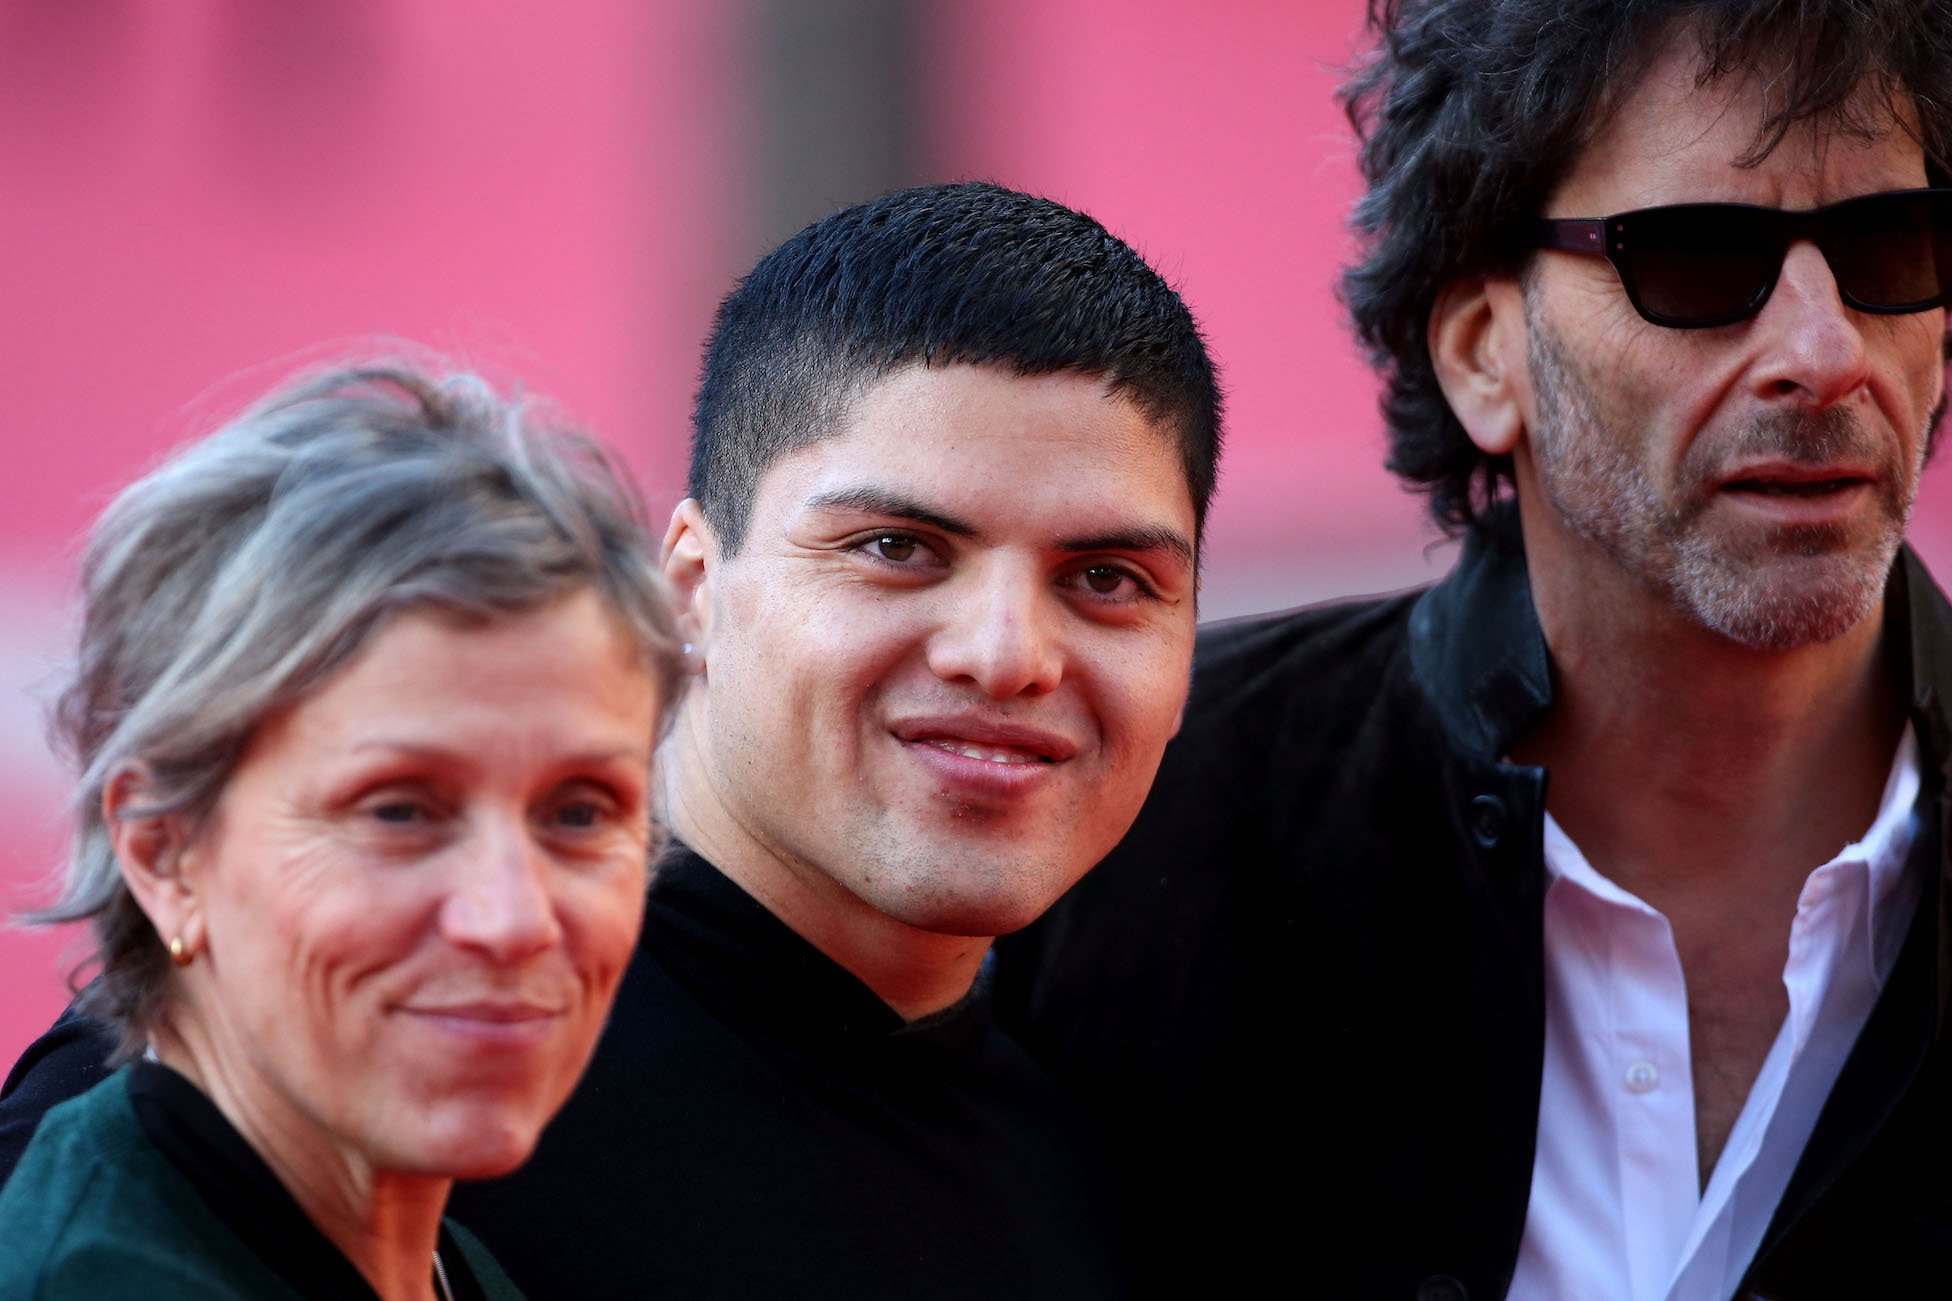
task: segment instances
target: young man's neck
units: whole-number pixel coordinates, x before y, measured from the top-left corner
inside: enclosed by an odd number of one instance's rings
[[[663,817],[676,836],[744,890],[793,931],[861,981],[905,1020],[913,1021],[948,1008],[969,994],[993,938],[956,936],[921,930],[878,912],[814,866],[750,834],[713,787],[685,717],[659,756],[664,776]]]

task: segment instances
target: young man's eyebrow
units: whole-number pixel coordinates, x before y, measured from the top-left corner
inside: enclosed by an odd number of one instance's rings
[[[900,518],[929,526],[952,536],[975,537],[978,533],[974,526],[891,490],[866,485],[840,488],[817,494],[806,503],[809,509],[846,511]]]
[[[848,511],[911,520],[953,536],[974,538],[979,535],[976,527],[895,491],[868,485],[842,487],[817,494],[807,501],[808,509]],[[1165,525],[1141,525],[1059,540],[1055,548],[1067,552],[1121,551],[1132,552],[1165,551],[1190,568],[1196,561],[1192,544],[1182,532]]]
[[[1075,552],[1112,551],[1142,552],[1163,550],[1170,553],[1189,568],[1195,564],[1194,550],[1190,541],[1178,530],[1162,525],[1151,525],[1115,530],[1104,533],[1060,540],[1057,545],[1059,550]]]

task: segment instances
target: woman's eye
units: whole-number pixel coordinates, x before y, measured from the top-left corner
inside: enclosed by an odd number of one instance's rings
[[[370,806],[369,811],[374,820],[390,825],[407,826],[424,820],[424,809],[417,803],[400,800],[392,800]]]
[[[579,801],[560,805],[555,812],[555,819],[559,825],[575,829],[589,829],[599,824],[604,812],[595,802]]]
[[[895,563],[905,563],[913,559],[920,546],[914,538],[890,534],[875,538],[870,545],[880,558]]]

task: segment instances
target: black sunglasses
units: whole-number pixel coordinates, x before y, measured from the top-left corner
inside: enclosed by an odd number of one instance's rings
[[[1812,240],[1827,260],[1844,304],[1865,313],[1898,314],[1931,310],[1952,300],[1952,189],[1932,188],[1874,193],[1805,212],[1731,203],[1697,203],[1647,208],[1602,218],[1541,220],[1537,227],[1537,247],[1604,257],[1611,261],[1635,310],[1650,323],[1673,328],[1706,328],[1739,322],[1760,312],[1772,293],[1791,243]]]

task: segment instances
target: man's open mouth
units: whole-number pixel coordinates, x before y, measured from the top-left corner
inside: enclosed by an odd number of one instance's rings
[[[1832,478],[1800,480],[1758,479],[1739,479],[1730,481],[1724,485],[1725,490],[1786,497],[1813,498],[1854,488],[1868,481],[1861,477],[1848,476]]]

